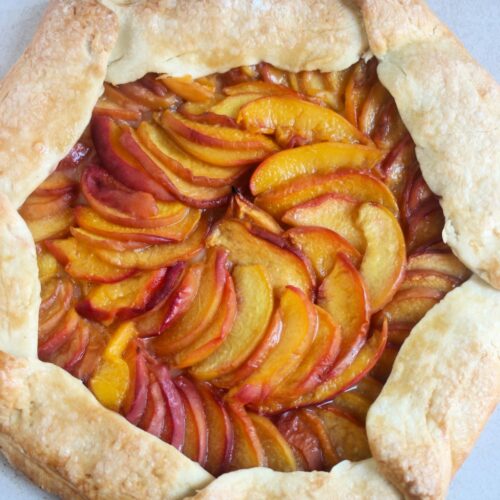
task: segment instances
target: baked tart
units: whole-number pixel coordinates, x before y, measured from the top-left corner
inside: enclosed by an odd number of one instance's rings
[[[442,498],[499,398],[500,254],[498,147],[499,88],[419,0],[237,2],[53,0],[30,47],[2,83],[0,105],[1,260],[0,447],[9,461],[42,487],[65,498],[338,498]]]

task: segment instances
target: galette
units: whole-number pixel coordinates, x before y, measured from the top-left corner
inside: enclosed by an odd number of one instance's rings
[[[175,1],[52,0],[30,47],[0,84],[0,448],[9,461],[41,487],[64,498],[331,499],[444,498],[450,482],[500,398],[500,188],[500,88],[420,0],[179,0]]]

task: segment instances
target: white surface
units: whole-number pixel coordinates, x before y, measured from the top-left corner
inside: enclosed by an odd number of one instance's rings
[[[428,0],[428,2],[443,21],[454,31],[477,60],[491,72],[496,79],[500,81],[500,60],[498,53],[500,26],[500,0]],[[449,492],[448,500],[500,500],[500,482],[498,470],[500,463],[500,409],[491,418],[471,454],[454,479]],[[0,78],[15,61],[31,38],[46,3],[42,0],[0,0]],[[43,492],[6,464],[5,460],[0,458],[0,500],[15,499],[36,500],[53,498]]]

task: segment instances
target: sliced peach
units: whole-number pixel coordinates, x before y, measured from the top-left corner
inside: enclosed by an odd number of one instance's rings
[[[22,217],[27,220],[31,220],[42,219],[46,217],[54,216],[64,210],[69,209],[75,198],[74,193],[68,193],[52,197],[46,196],[40,197],[30,196],[22,206],[20,207],[19,212]]]
[[[271,152],[277,151],[277,148],[273,141],[262,135],[253,133],[230,127],[220,127],[198,123],[188,120],[181,115],[166,110],[161,117],[161,124],[166,128],[185,138],[187,140],[206,146],[232,150],[257,150]]]
[[[163,93],[159,94],[154,92],[138,81],[124,84],[118,86],[119,91],[134,101],[141,105],[153,110],[168,108],[177,103],[178,99],[174,94]]]
[[[427,312],[429,310],[442,299],[445,293],[435,289],[423,287],[415,287],[398,292],[390,303],[385,308],[381,310],[378,316],[379,324],[383,317],[387,318],[389,324],[404,325],[412,326],[422,319]]]
[[[252,203],[241,194],[238,191],[232,198],[226,213],[226,217],[232,217],[243,221],[247,221],[268,231],[275,234],[281,234],[283,230],[273,217]]]
[[[223,92],[229,96],[236,96],[254,94],[270,96],[275,95],[298,95],[295,91],[284,85],[282,85],[265,81],[249,81],[247,82],[243,82],[233,85],[224,87]]]
[[[39,317],[39,325],[38,330],[39,336],[39,340],[43,342],[65,315],[70,308],[75,290],[73,285],[68,279],[60,280],[58,278],[54,294],[47,301],[43,301],[41,305]]]
[[[129,240],[130,241],[122,241],[107,237],[101,236],[81,228],[77,227],[71,227],[70,230],[72,236],[81,243],[91,248],[99,248],[107,250],[122,251],[140,249],[144,249],[150,245],[147,243]]]
[[[199,186],[214,187],[226,186],[231,184],[247,170],[242,167],[218,167],[197,159],[187,153],[182,149],[159,127],[147,122],[142,122],[137,130],[137,135],[142,144],[156,157],[164,168],[173,172],[178,176],[186,181]]]
[[[71,308],[58,325],[51,331],[49,335],[39,340],[38,347],[38,354],[41,360],[45,360],[62,346],[72,335],[78,324],[80,319],[74,308]]]
[[[64,236],[69,230],[69,228],[72,224],[74,219],[73,210],[69,208],[58,213],[41,219],[29,220],[26,221],[28,228],[29,228],[35,242],[41,241],[56,237]]]
[[[363,104],[359,118],[359,128],[366,136],[371,136],[374,131],[381,113],[384,107],[391,99],[391,95],[380,82],[376,82],[370,90]]]
[[[297,470],[297,464],[292,450],[275,425],[267,417],[252,413],[248,413],[264,451],[268,467],[274,470],[284,472],[291,472]]]
[[[119,409],[126,394],[129,383],[129,368],[127,363],[122,357],[125,350],[130,341],[135,338],[137,332],[131,322],[125,322],[116,329],[111,338],[104,351],[101,364],[96,372],[92,377],[89,384],[91,390],[98,400],[106,407],[116,411]]]
[[[205,208],[219,206],[225,203],[230,193],[230,186],[214,187],[198,186],[186,181],[178,175],[146,148],[141,143],[135,131],[129,128],[125,130],[120,140],[126,149],[138,159],[143,167],[148,171],[150,175],[163,185],[179,200],[188,205],[198,208]]]
[[[461,282],[470,277],[471,273],[451,252],[441,252],[425,251],[423,252],[414,254],[409,257],[407,267],[409,271],[416,270],[436,271],[456,278]]]
[[[271,316],[273,308],[273,292],[263,266],[257,265],[250,266],[234,266],[233,276],[236,293],[237,305],[236,314],[232,328],[222,344],[211,356],[191,368],[191,373],[199,379],[209,380],[226,374],[241,366],[254,350],[265,335]]]
[[[262,338],[250,355],[239,367],[234,370],[211,381],[215,386],[228,389],[235,386],[247,378],[261,366],[267,358],[270,353],[279,342],[283,328],[283,323],[281,314],[278,307],[275,311],[270,321]]]
[[[188,457],[197,462],[203,467],[207,461],[208,449],[208,431],[207,420],[202,399],[195,386],[186,376],[178,376],[175,380],[175,384],[184,398],[186,409],[186,439],[183,451]],[[190,446],[191,441],[195,446]]]
[[[141,115],[140,111],[125,108],[111,101],[105,97],[101,97],[98,101],[96,105],[93,110],[93,115],[101,115],[110,117],[114,119],[120,120],[131,121],[138,121],[141,119]]]
[[[288,286],[284,291],[280,300],[280,312],[283,319],[283,327],[279,342],[269,354],[260,367],[238,386],[230,390],[228,397],[233,398],[244,404],[251,402],[257,403],[262,401],[270,395],[286,377],[295,371],[303,361],[306,354],[314,339],[317,329],[318,317],[313,305],[301,290]]]
[[[186,368],[202,361],[210,356],[224,341],[233,326],[236,313],[236,294],[232,278],[226,270],[225,285],[220,306],[210,325],[206,329],[200,337],[183,349],[174,355],[171,362],[177,368]]]
[[[57,276],[60,268],[58,263],[54,256],[50,253],[44,250],[37,244],[37,262],[39,278],[43,286],[43,283]]]
[[[151,244],[157,244],[181,241],[185,240],[195,229],[199,223],[202,214],[200,210],[196,209],[189,209],[186,213],[185,217],[175,223],[159,227],[137,227],[127,226],[110,222],[90,207],[80,206],[75,209],[75,217],[77,224],[86,230],[111,239],[127,241],[133,241]]]
[[[318,317],[318,326],[316,335],[312,344],[301,363],[271,394],[270,399],[287,400],[294,399],[305,393],[312,391],[325,379],[327,374],[331,369],[339,352],[341,343],[341,334],[340,327],[334,323],[330,315],[320,307],[315,306]]]
[[[363,425],[345,413],[333,406],[325,406],[327,407],[316,408],[315,411],[325,424],[331,443],[341,460],[348,460],[357,461],[369,458],[371,454],[365,429]]]
[[[171,138],[184,150],[191,155],[199,160],[209,163],[215,166],[224,167],[240,167],[252,164],[256,164],[272,154],[277,150],[257,149],[226,149],[199,144],[187,139],[170,128],[165,122],[160,121],[160,125],[164,128]]]
[[[323,227],[306,226],[293,228],[286,231],[285,235],[293,245],[299,248],[310,261],[318,278],[323,279],[330,273],[334,266],[338,254],[341,253],[345,254],[353,264],[357,267],[361,261],[361,255],[350,243],[337,233]]]
[[[160,438],[165,431],[166,423],[168,418],[167,411],[167,406],[162,393],[160,386],[156,380],[152,379],[149,384],[147,392],[146,408],[141,420],[139,423],[139,427],[151,434]]]
[[[156,199],[166,201],[173,200],[171,193],[152,178],[144,169],[137,159],[124,148],[120,142],[120,138],[124,130],[112,119],[106,116],[98,116],[93,117],[91,126],[92,136],[95,148],[104,168],[115,178],[120,182],[133,190],[147,192],[153,195]]]
[[[102,354],[110,338],[110,334],[107,328],[95,322],[85,322],[85,326],[88,327],[89,333],[89,337],[83,357],[81,359],[72,371],[73,375],[78,378],[87,385],[91,377],[96,371],[101,361]]]
[[[273,189],[301,176],[317,174],[330,174],[342,169],[371,170],[380,162],[383,156],[383,152],[375,148],[356,144],[331,143],[327,142],[304,146],[279,152],[261,163],[252,176],[250,183],[250,189],[254,195]]]
[[[187,239],[179,243],[169,243],[160,245],[156,245],[140,250],[115,251],[96,248],[97,255],[103,260],[118,267],[125,268],[133,268],[145,270],[156,269],[161,267],[165,267],[182,260],[187,260],[193,257],[202,251],[204,242],[209,228],[209,220],[203,217],[197,227]]]
[[[390,301],[403,277],[406,261],[406,250],[404,238],[401,228],[397,220],[391,212],[382,206],[371,203],[365,203],[358,210],[358,225],[362,230],[367,244],[361,265],[360,270],[368,295],[369,305],[372,312],[379,310]]]
[[[350,387],[354,385],[366,375],[373,367],[381,356],[387,341],[387,323],[384,323],[380,330],[376,330],[361,349],[351,364],[341,373],[325,381],[321,384],[312,392],[304,395],[288,403],[273,401],[259,407],[260,411],[268,413],[276,413],[288,408],[304,406],[319,403],[333,398]]]
[[[129,367],[130,382],[127,395],[122,404],[122,410],[125,417],[128,421],[135,425],[139,424],[146,409],[148,397],[149,375],[145,356],[135,343],[132,349],[128,348],[124,358]]]
[[[299,411],[292,411],[281,416],[277,422],[277,427],[284,438],[288,442],[289,446],[298,450],[305,460],[306,470],[310,471],[323,469],[323,456],[321,444],[317,436],[310,427],[308,422],[304,419],[303,414]]]
[[[398,214],[398,207],[393,195],[382,182],[370,174],[346,171],[331,174],[306,176],[297,178],[281,186],[256,197],[255,203],[275,217],[282,217],[287,210],[325,194],[333,194],[351,197],[359,202],[376,202],[391,210],[394,214]]]
[[[134,191],[122,186],[101,168],[93,166],[89,166],[82,175],[81,186],[82,191],[90,206],[109,221],[124,225],[128,225],[142,228],[151,227],[159,227],[176,223],[185,217],[189,207],[177,202],[158,202],[148,193]]]
[[[340,394],[334,398],[334,400],[329,404],[352,416],[361,423],[365,423],[367,413],[370,407],[372,401],[371,401],[354,390],[351,390]]]
[[[379,395],[384,385],[370,376],[364,376],[351,390],[351,391],[364,397],[373,403]]]
[[[153,369],[156,379],[160,385],[164,398],[168,405],[171,429],[165,437],[172,446],[181,452],[184,447],[186,436],[186,429],[187,423],[186,414],[188,410],[176,385],[171,377],[167,368],[162,365],[156,365]]]
[[[423,211],[419,211],[412,216],[408,222],[408,228],[406,238],[408,248],[411,253],[419,248],[428,246],[441,241],[445,220],[443,210],[438,206],[429,210],[425,206]]]
[[[231,459],[227,467],[227,471],[263,466],[267,466],[265,452],[252,421],[242,405],[234,403],[229,403],[227,407],[234,430],[234,444]]]
[[[90,158],[92,150],[92,148],[86,138],[82,138],[71,148],[69,152],[59,163],[56,170],[59,171],[67,171],[70,175],[77,167]]]
[[[159,79],[169,90],[186,100],[194,102],[204,102],[208,100],[213,99],[214,95],[213,89],[199,83],[188,76],[182,77],[170,77],[166,75],[161,75]]]
[[[447,293],[460,284],[460,280],[451,276],[435,271],[407,271],[404,279],[399,287],[399,290],[404,290],[416,287],[429,287]]]
[[[318,304],[331,314],[334,322],[340,326],[342,338],[340,351],[334,365],[330,371],[330,377],[340,373],[350,365],[362,347],[368,330],[369,318],[369,306],[365,287],[360,274],[345,255],[340,254],[332,271],[324,280],[318,292]]]
[[[234,95],[230,95],[217,103],[209,108],[210,112],[220,115],[224,115],[233,119],[237,118],[239,110],[245,105],[252,101],[262,97],[263,93],[242,93]],[[226,88],[231,90],[231,87]],[[234,122],[235,126],[236,122]]]
[[[310,142],[317,142],[330,141],[369,144],[371,141],[354,127],[344,118],[332,110],[295,97],[285,96],[273,96],[261,98],[246,105],[239,112],[237,122],[252,132],[258,132],[270,135],[280,129],[291,129],[298,135],[305,138]]]
[[[77,189],[77,183],[64,172],[56,171],[51,174],[47,179],[43,181],[33,193],[36,196],[61,196],[68,193],[74,193]]]
[[[163,284],[168,272],[164,268],[155,271],[145,272],[123,280],[117,283],[99,285],[92,289],[83,300],[77,304],[77,311],[84,317],[107,324],[111,323],[116,319],[126,319],[137,316],[152,306],[155,295]]]
[[[222,246],[229,251],[231,261],[237,265],[248,265],[259,264],[263,266],[275,291],[280,294],[288,284],[301,289],[307,294],[311,294],[312,286],[310,275],[306,265],[303,260],[293,253],[285,248],[281,248],[275,244],[253,235],[242,222],[234,219],[225,219],[215,226],[206,242],[207,246]]]
[[[208,111],[202,112],[198,114],[193,114],[188,112],[188,108],[185,103],[184,105],[180,107],[177,111],[184,117],[189,120],[197,122],[208,125],[214,125],[218,126],[227,127],[238,128],[236,121],[232,118],[228,116],[223,115],[214,113],[212,111]]]
[[[233,447],[234,435],[231,421],[223,403],[214,393],[209,384],[203,383],[197,383],[196,388],[202,400],[207,422],[208,430],[208,445],[207,460],[204,468],[215,475],[220,474],[230,459]]]
[[[76,329],[72,333],[71,338],[53,355],[49,356],[48,361],[61,367],[67,371],[73,373],[84,357],[89,343],[90,336],[88,323],[84,320],[80,320],[77,325]]]
[[[188,346],[200,338],[214,319],[220,306],[227,277],[225,267],[227,259],[227,253],[222,249],[218,248],[210,251],[201,276],[199,289],[191,307],[172,327],[164,331],[162,335],[152,340],[150,345],[156,354],[160,356],[169,356]]]
[[[136,112],[141,117],[143,112],[147,111],[148,107],[142,104],[130,97],[121,92],[119,88],[112,85],[110,83],[104,82],[104,91],[103,98],[125,109],[131,110]]]
[[[103,283],[115,283],[133,275],[136,271],[133,269],[118,268],[99,259],[94,253],[91,248],[80,242],[74,238],[66,238],[68,239],[46,241],[45,244],[47,248],[57,259],[64,267],[65,271],[72,277],[92,282]]]

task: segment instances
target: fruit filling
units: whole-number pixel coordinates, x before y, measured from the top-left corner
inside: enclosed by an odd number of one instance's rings
[[[396,354],[415,324],[446,294],[470,275],[441,239],[444,218],[437,199],[425,184],[416,159],[414,144],[400,118],[393,99],[377,79],[375,59],[339,72],[286,72],[264,63],[198,79],[149,74],[137,82],[115,86],[106,83],[88,128],[54,173],[37,188],[20,210],[36,241],[42,293],[38,351],[40,359],[56,364],[82,380],[101,403],[144,430],[169,443],[215,475],[242,468],[266,466],[279,471],[328,470],[342,459],[361,460],[370,455],[364,424],[367,412],[389,376]]]

